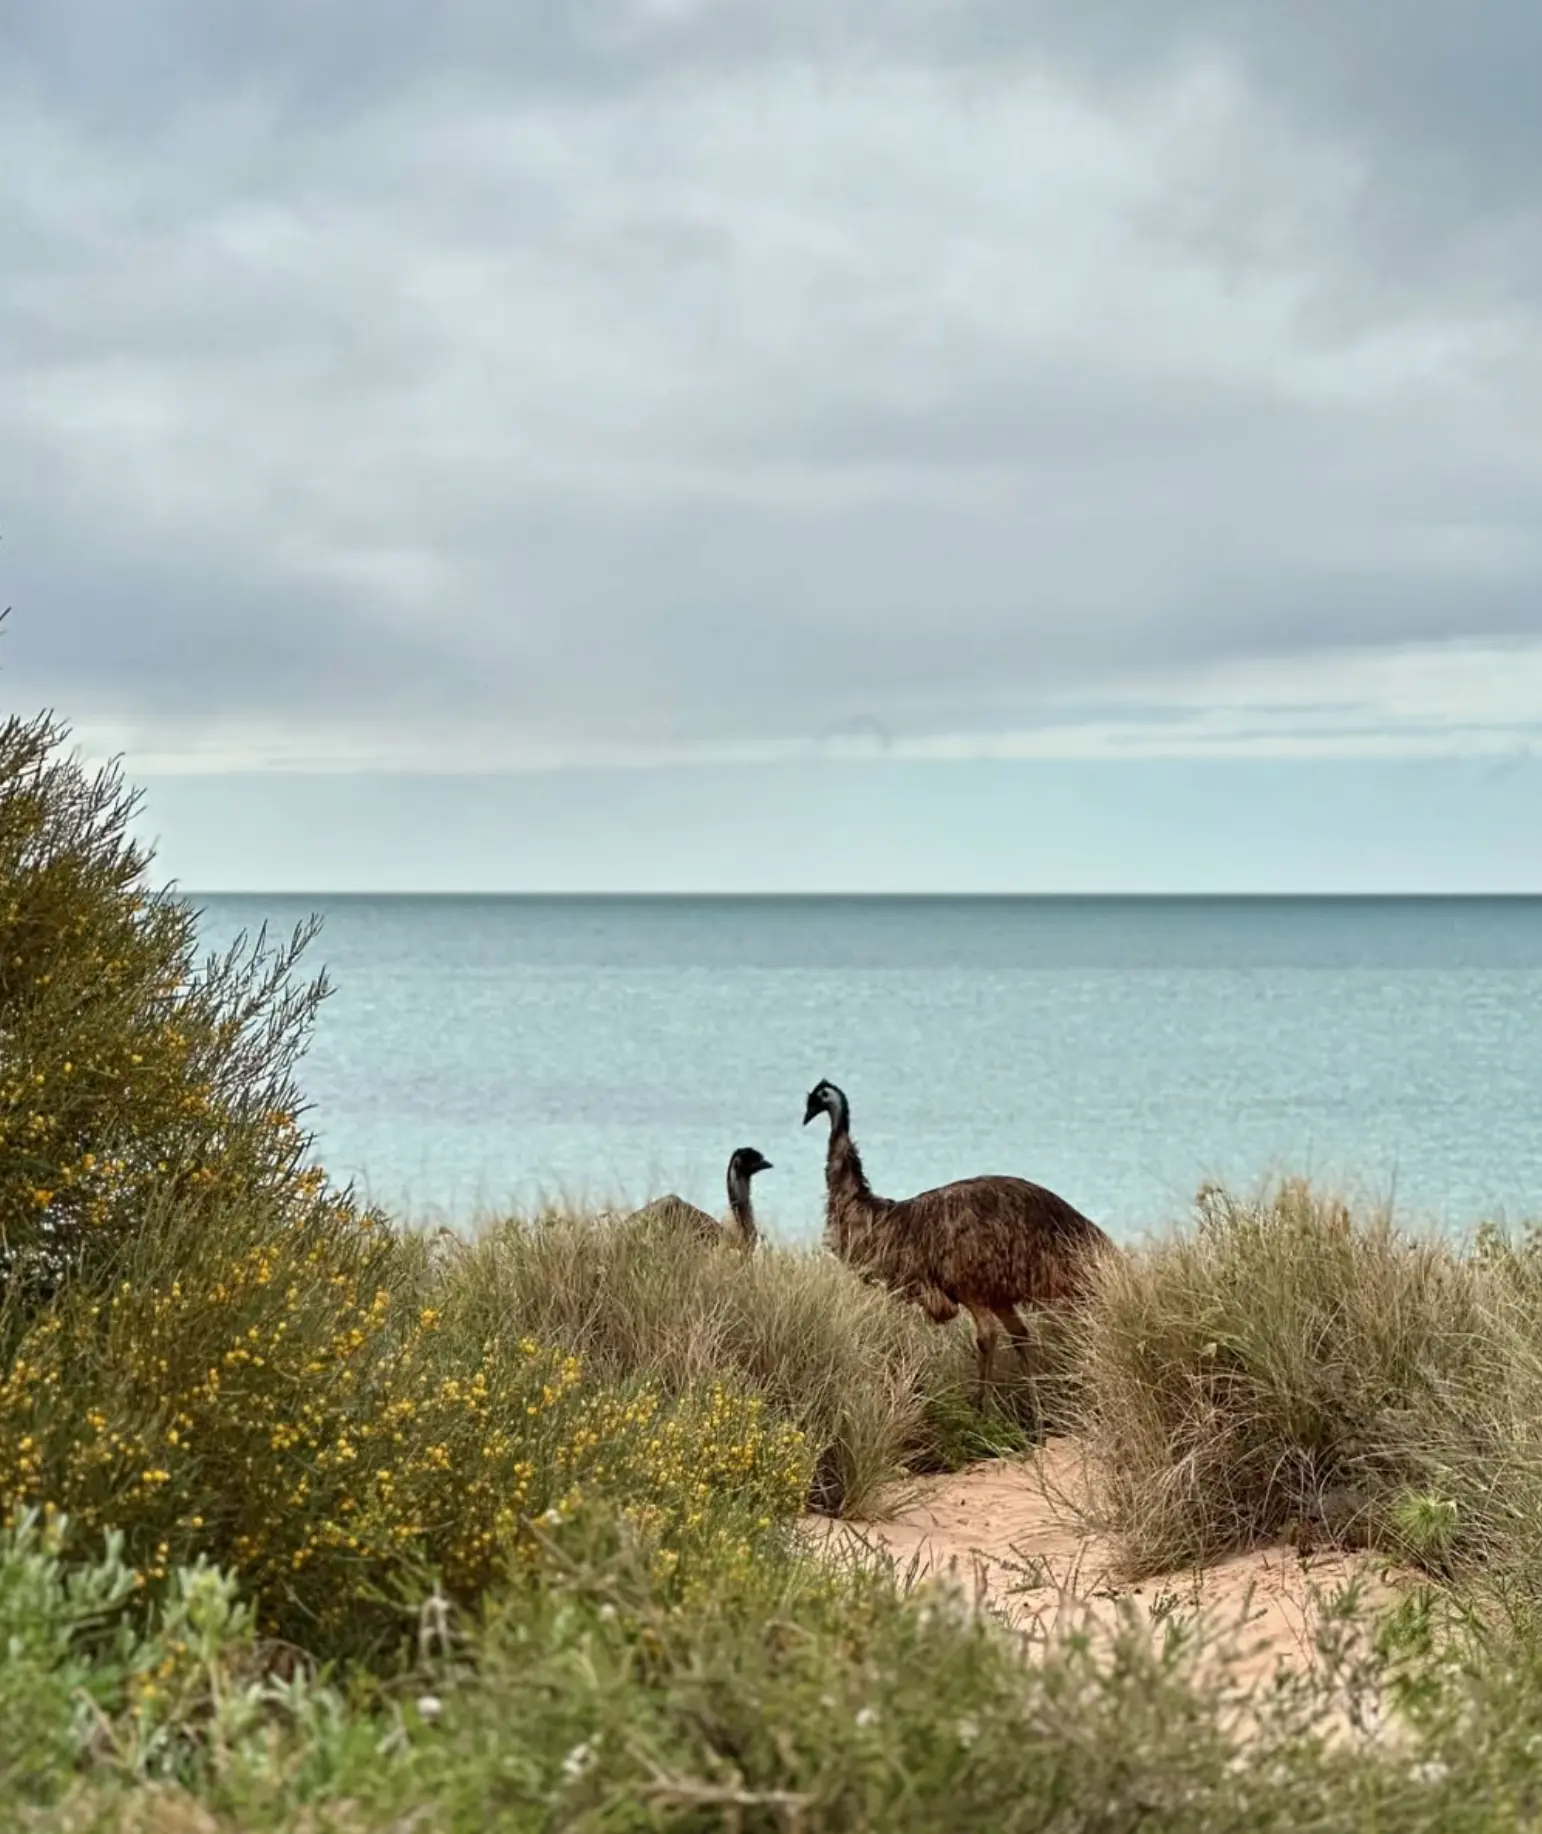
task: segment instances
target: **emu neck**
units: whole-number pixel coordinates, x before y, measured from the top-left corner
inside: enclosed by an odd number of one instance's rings
[[[749,1179],[736,1172],[730,1172],[727,1181],[727,1192],[730,1211],[746,1247],[752,1247],[758,1239],[758,1230],[752,1207]]]
[[[832,1198],[872,1200],[873,1194],[866,1178],[859,1152],[849,1130],[849,1123],[833,1123],[827,1149],[826,1176],[827,1191]]]
[[[884,1200],[875,1196],[865,1176],[860,1156],[850,1133],[849,1115],[843,1106],[839,1114],[833,1115],[826,1162],[826,1240],[842,1260],[859,1265],[871,1257],[871,1234],[886,1207]]]
[[[832,1113],[826,1163],[826,1177],[827,1191],[831,1197],[871,1199],[872,1193],[865,1176],[861,1160],[850,1130],[850,1111],[845,1099],[841,1096],[838,1108]]]

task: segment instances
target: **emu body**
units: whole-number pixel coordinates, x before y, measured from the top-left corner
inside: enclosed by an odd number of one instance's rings
[[[1096,1257],[1113,1245],[1098,1226],[1056,1193],[1020,1177],[995,1175],[966,1178],[897,1201],[873,1193],[851,1134],[848,1098],[835,1085],[822,1080],[807,1097],[804,1125],[822,1111],[831,1118],[826,1160],[826,1241],[835,1253],[867,1278],[886,1285],[941,1324],[967,1309],[975,1325],[979,1401],[983,1404],[992,1382],[996,1349],[1003,1331],[1032,1381],[1035,1371],[1031,1335],[1018,1307],[1071,1307],[1083,1300]]]
[[[634,1214],[634,1218],[657,1218],[694,1233],[704,1241],[713,1244],[732,1241],[745,1253],[752,1252],[758,1240],[758,1228],[753,1210],[750,1181],[758,1172],[771,1169],[771,1164],[754,1147],[741,1147],[732,1154],[728,1163],[726,1185],[731,1223],[726,1228],[718,1219],[674,1193],[668,1194]]]

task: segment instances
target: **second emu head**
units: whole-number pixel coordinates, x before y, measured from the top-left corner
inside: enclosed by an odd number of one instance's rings
[[[728,1165],[728,1179],[730,1186],[740,1183],[747,1187],[750,1178],[762,1171],[773,1169],[772,1165],[755,1147],[741,1147],[733,1152]]]
[[[752,1251],[758,1239],[758,1231],[751,1202],[750,1179],[759,1172],[772,1169],[771,1164],[756,1148],[747,1146],[735,1150],[729,1161],[726,1181],[730,1212],[739,1230],[741,1247],[747,1252]]]

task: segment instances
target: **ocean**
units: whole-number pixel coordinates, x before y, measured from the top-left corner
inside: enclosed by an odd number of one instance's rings
[[[824,1122],[801,1128],[805,1092],[823,1076],[843,1086],[874,1188],[897,1196],[977,1171],[1014,1172],[1054,1187],[1123,1240],[1181,1219],[1207,1177],[1250,1188],[1271,1172],[1305,1172],[1372,1199],[1390,1196],[1405,1219],[1460,1230],[1483,1218],[1542,1217],[1542,899],[406,897],[194,895],[211,948],[262,923],[285,931],[313,910],[325,920],[311,958],[334,982],[300,1073],[322,1162],[401,1215],[454,1222],[552,1197],[591,1202],[641,1201],[670,1188],[717,1212],[728,1153],[755,1144],[774,1164],[754,1186],[763,1227],[786,1240],[810,1240],[820,1227]]]

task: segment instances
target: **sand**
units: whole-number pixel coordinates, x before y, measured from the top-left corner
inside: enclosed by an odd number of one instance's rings
[[[1259,1548],[1192,1571],[1123,1583],[1110,1544],[1086,1528],[1077,1511],[1083,1488],[1083,1459],[1076,1442],[1059,1438],[1029,1458],[989,1460],[948,1476],[916,1480],[887,1518],[857,1523],[808,1519],[808,1531],[832,1549],[884,1549],[918,1580],[952,1574],[969,1599],[1026,1632],[1042,1635],[1069,1621],[1096,1634],[1134,1613],[1152,1629],[1176,1613],[1204,1627],[1210,1660],[1224,1663],[1229,1685],[1247,1692],[1283,1671],[1301,1675],[1323,1666],[1318,1634],[1325,1606],[1352,1580],[1361,1585],[1361,1625],[1397,1595],[1397,1580],[1373,1557],[1333,1552],[1306,1555],[1289,1546]]]

